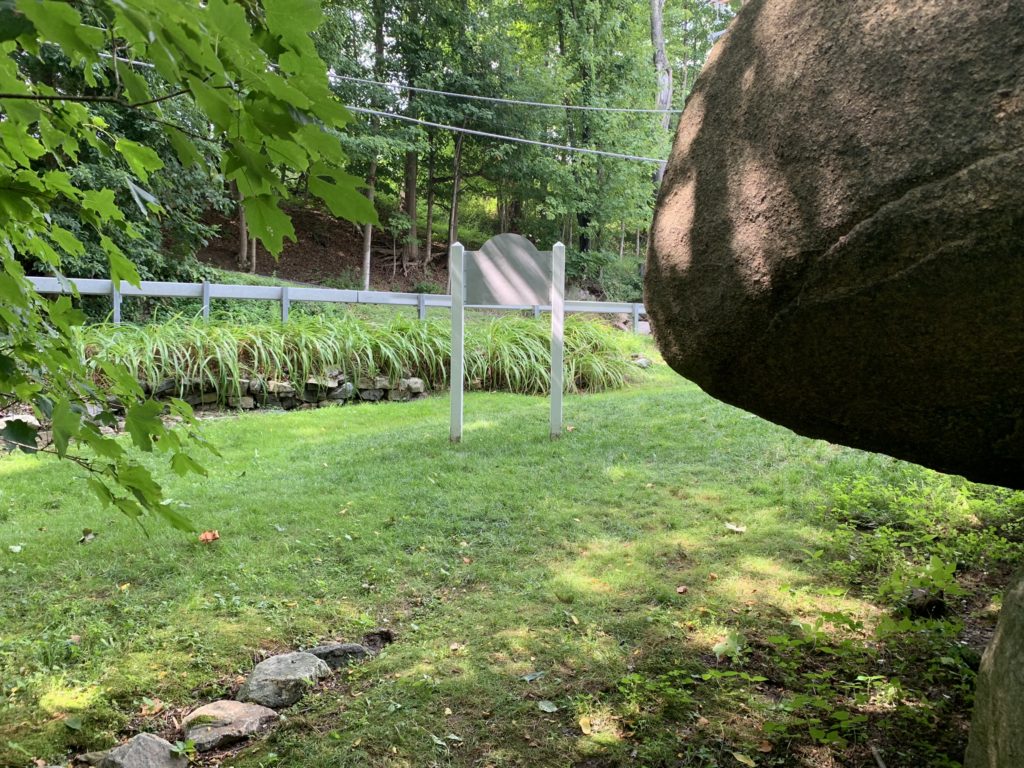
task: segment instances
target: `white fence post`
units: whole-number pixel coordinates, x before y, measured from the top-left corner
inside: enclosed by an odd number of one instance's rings
[[[420,293],[417,298],[418,304],[418,319],[422,321],[426,319],[426,298],[425,294]]]
[[[118,285],[118,281],[112,279],[111,284],[111,291],[112,305],[113,309],[112,314],[113,324],[121,324],[121,301],[122,297]]]
[[[551,371],[550,375],[551,393],[550,434],[552,438],[560,437],[562,430],[562,409],[564,382],[564,299],[565,265],[565,246],[560,242],[553,245],[552,256],[551,311]]]
[[[461,443],[463,427],[464,349],[464,308],[465,292],[464,249],[461,243],[456,242],[451,246],[449,260],[449,273],[451,281],[451,359],[450,382],[451,409],[450,420],[450,440],[454,443]]]
[[[632,307],[632,332],[635,334],[639,332],[639,326],[640,304],[634,303]]]
[[[281,290],[281,316],[282,322],[287,322],[289,314],[290,305],[289,288],[288,286],[283,286]]]
[[[210,314],[210,281],[204,280],[202,284],[202,315],[205,320],[209,320]]]

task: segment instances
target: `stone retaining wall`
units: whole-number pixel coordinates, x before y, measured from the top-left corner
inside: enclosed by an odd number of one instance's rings
[[[286,410],[342,404],[352,401],[376,402],[381,401],[406,401],[427,396],[428,386],[422,379],[413,377],[393,379],[382,376],[361,376],[352,381],[339,371],[320,378],[310,378],[301,384],[285,380],[244,379],[218,387],[208,384],[182,384],[174,379],[166,379],[155,387],[143,386],[156,399],[180,397],[196,409],[212,409],[224,407],[246,410],[261,408],[277,408]]]

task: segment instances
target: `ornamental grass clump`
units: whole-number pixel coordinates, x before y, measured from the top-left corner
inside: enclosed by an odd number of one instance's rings
[[[221,400],[239,394],[240,381],[256,379],[303,383],[340,373],[353,380],[366,376],[383,376],[394,382],[403,377],[419,377],[435,388],[447,387],[451,350],[449,325],[439,320],[421,321],[398,315],[386,323],[367,322],[349,314],[337,317],[297,316],[286,322],[250,324],[180,318],[154,325],[92,325],[79,330],[79,342],[98,379],[102,379],[102,362],[124,363],[151,391],[171,385],[178,394],[196,390],[216,392]],[[466,336],[466,387],[474,389],[501,390],[525,394],[548,393],[550,382],[550,328],[547,322],[512,315],[468,325]],[[565,328],[566,391],[591,392],[622,387],[632,369],[621,332],[597,321],[568,316]]]

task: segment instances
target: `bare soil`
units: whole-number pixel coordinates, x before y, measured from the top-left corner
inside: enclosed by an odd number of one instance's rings
[[[298,282],[336,287],[356,287],[360,281],[362,266],[362,230],[353,224],[337,218],[324,210],[302,207],[291,207],[286,209],[292,219],[296,234],[296,242],[286,241],[282,254],[276,260],[261,246],[257,246],[256,274]],[[371,288],[377,290],[410,291],[419,283],[432,282],[443,287],[447,282],[447,267],[444,244],[434,244],[431,265],[415,265],[404,275],[401,264],[400,244],[398,248],[398,264],[394,264],[391,237],[385,233],[375,231],[371,267]],[[201,262],[224,269],[237,270],[237,219],[210,212],[206,222],[219,226],[219,234],[197,253]],[[421,260],[426,252],[421,242]]]

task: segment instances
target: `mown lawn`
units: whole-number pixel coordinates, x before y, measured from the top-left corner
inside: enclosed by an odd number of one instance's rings
[[[224,456],[207,459],[208,479],[165,478],[169,494],[201,529],[218,529],[221,540],[207,545],[152,521],[144,529],[96,503],[73,466],[21,455],[0,460],[0,765],[29,766],[34,758],[66,762],[72,752],[105,747],[138,730],[154,730],[175,741],[175,718],[195,705],[233,692],[256,658],[330,638],[357,639],[371,627],[390,626],[398,639],[376,658],[340,675],[289,711],[286,723],[266,740],[215,759],[231,766],[870,766],[873,745],[891,766],[953,765],[962,753],[977,649],[961,644],[963,622],[983,639],[1005,569],[1020,557],[1010,531],[992,528],[1020,498],[802,437],[719,403],[659,365],[633,389],[566,399],[567,434],[557,443],[547,440],[547,399],[499,394],[467,395],[465,443],[447,443],[448,400],[444,395],[410,403],[235,416],[208,422],[206,431]],[[909,574],[934,551],[927,527],[958,498],[972,510],[957,536],[975,535],[963,554],[965,595],[951,600],[952,620],[904,623],[897,634],[879,638],[874,628],[894,610],[881,600],[889,573]],[[884,541],[877,537],[908,504],[921,513]],[[873,525],[845,524],[833,510],[879,514]],[[79,544],[86,527],[97,537]]]

